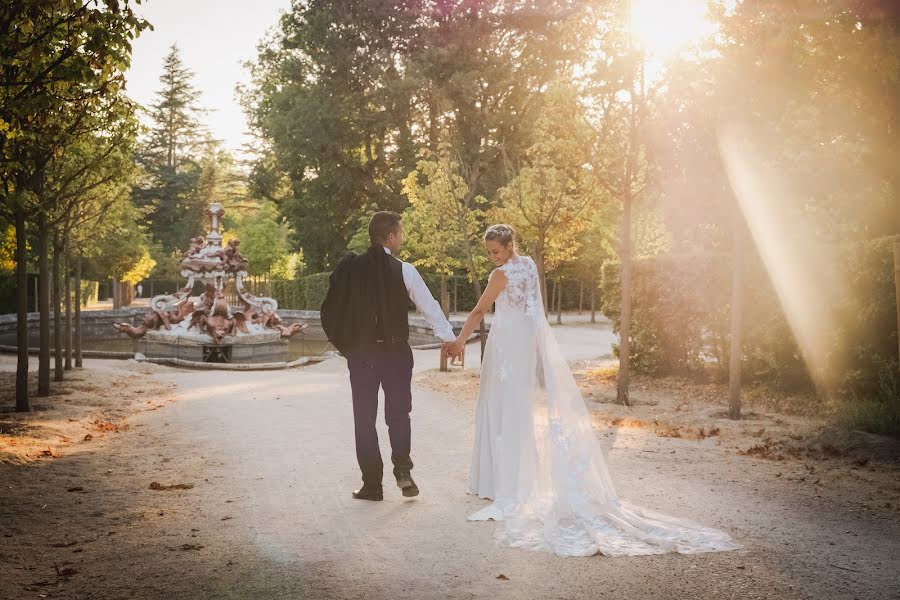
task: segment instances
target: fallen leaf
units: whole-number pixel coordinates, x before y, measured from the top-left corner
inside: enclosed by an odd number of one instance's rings
[[[67,578],[78,573],[78,570],[68,567],[61,570],[58,564],[54,562],[54,567],[56,571],[58,576],[62,577]]]
[[[204,545],[192,544],[184,544],[178,548],[172,547],[166,548],[171,551],[180,550],[184,551],[193,550],[200,550],[204,548]]]
[[[180,489],[186,490],[191,489],[195,486],[192,484],[183,484],[163,485],[157,482],[151,482],[149,489],[159,491],[164,491]]]
[[[509,579],[508,577],[503,574],[501,574],[497,576],[496,579],[501,580],[508,581]]]

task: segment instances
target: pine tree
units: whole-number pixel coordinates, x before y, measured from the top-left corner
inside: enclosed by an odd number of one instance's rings
[[[199,154],[212,142],[201,120],[204,111],[198,105],[199,92],[192,83],[193,72],[184,65],[177,46],[173,45],[163,64],[163,73],[160,79],[161,89],[157,94],[157,101],[150,106],[148,113],[152,123],[146,136],[138,160],[144,170],[144,178],[133,193],[135,204],[147,210],[147,224],[152,235],[166,253],[180,249],[202,225],[203,211],[199,205],[196,192],[201,171]]]

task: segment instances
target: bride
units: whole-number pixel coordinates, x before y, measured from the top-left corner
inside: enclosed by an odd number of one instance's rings
[[[726,533],[685,520],[649,511],[617,497],[583,398],[545,318],[537,267],[531,258],[516,253],[513,229],[507,225],[492,225],[483,238],[489,259],[496,265],[481,299],[466,321],[458,337],[446,350],[453,356],[463,351],[466,340],[495,301],[496,311],[485,350],[476,415],[474,452],[470,471],[469,492],[493,502],[467,518],[473,521],[497,520],[495,535],[501,545],[555,553],[562,556],[617,555],[643,555],[669,552],[696,553],[740,548]]]

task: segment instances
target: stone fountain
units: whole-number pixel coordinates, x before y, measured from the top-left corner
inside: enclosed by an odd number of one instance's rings
[[[271,298],[254,296],[244,288],[243,280],[247,277],[248,262],[239,252],[239,240],[233,238],[223,247],[219,224],[224,211],[220,203],[211,203],[207,212],[212,222],[207,237],[193,238],[180,263],[187,283],[175,293],[154,296],[150,301],[150,308],[139,325],[120,323],[114,325],[116,330],[137,339],[138,351],[148,358],[175,358],[188,362],[257,364],[287,361],[288,357],[288,338],[301,332],[308,326],[298,323],[284,325],[277,313],[277,301]],[[225,298],[225,287],[232,279],[240,307],[235,310]],[[195,298],[190,295],[197,282],[204,284],[204,292]]]

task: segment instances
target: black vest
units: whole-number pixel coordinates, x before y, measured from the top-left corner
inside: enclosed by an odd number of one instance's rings
[[[409,331],[408,323],[409,297],[403,278],[401,261],[386,253],[381,245],[372,245],[366,253],[358,255],[348,253],[331,275],[329,289],[321,309],[322,325],[328,338],[344,356],[349,357],[375,353],[408,343]]]

